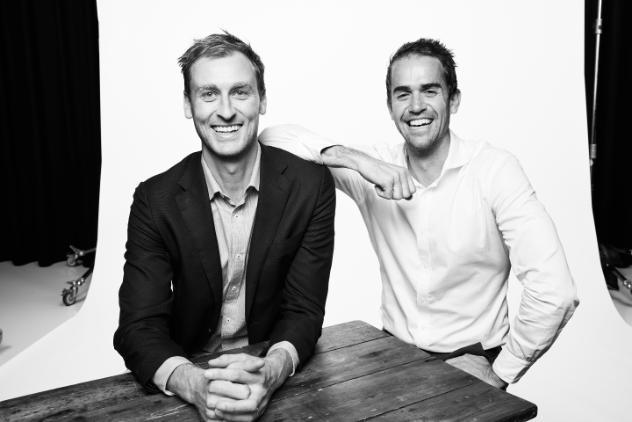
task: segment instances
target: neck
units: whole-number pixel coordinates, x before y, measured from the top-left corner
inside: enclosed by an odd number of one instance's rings
[[[449,132],[439,141],[429,148],[421,150],[412,147],[408,144],[405,144],[406,148],[408,169],[412,173],[413,177],[419,181],[422,185],[427,186],[434,182],[440,175],[448,155],[451,141]]]
[[[203,145],[202,152],[203,158],[212,175],[222,189],[232,200],[237,201],[243,197],[247,186],[252,176],[256,159],[258,143],[254,141],[250,147],[237,157],[227,157],[219,156],[215,154]]]

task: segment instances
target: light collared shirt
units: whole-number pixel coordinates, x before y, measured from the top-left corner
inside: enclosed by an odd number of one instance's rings
[[[439,177],[427,187],[416,182],[417,191],[410,200],[392,201],[378,197],[373,186],[352,169],[330,168],[336,185],[356,202],[365,221],[373,247],[379,259],[382,283],[382,319],[385,328],[399,338],[423,349],[435,352],[450,352],[479,341],[486,350],[501,345],[502,349],[493,365],[494,372],[507,383],[516,382],[551,345],[578,305],[575,286],[553,223],[536,196],[517,159],[509,153],[483,142],[465,141],[451,132],[449,152]],[[320,152],[335,143],[293,124],[266,129],[260,136],[261,143],[285,149],[305,159],[322,163]],[[400,144],[356,148],[374,157],[407,168],[406,145]],[[523,291],[516,319],[509,323],[506,293],[510,268],[523,284]]]
[[[260,170],[261,148],[257,142],[257,154],[249,182],[241,198],[232,198],[227,195],[214,177],[205,160],[201,160],[209,196],[222,269],[223,298],[221,312],[217,327],[202,351],[213,353],[248,345],[248,337],[245,313],[246,281],[246,272],[252,228],[257,207],[260,178]],[[172,395],[166,388],[169,377],[177,367],[191,361],[181,356],[174,356],[169,358],[159,367],[154,376],[153,381],[165,394]],[[298,354],[294,346],[287,340],[273,345],[268,352],[281,348],[288,351],[292,359],[293,366],[292,375],[298,363]]]

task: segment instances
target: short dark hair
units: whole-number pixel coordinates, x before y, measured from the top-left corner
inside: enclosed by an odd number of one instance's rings
[[[255,70],[258,92],[261,99],[265,98],[266,92],[264,80],[264,66],[260,58],[249,45],[237,37],[225,31],[223,34],[212,34],[202,39],[197,39],[178,60],[184,79],[184,92],[187,97],[189,96],[190,82],[190,69],[194,62],[202,57],[225,57],[236,52],[242,53],[252,64]]]
[[[391,93],[391,75],[393,63],[401,58],[412,55],[417,55],[433,57],[439,60],[443,67],[444,75],[450,98],[458,91],[457,78],[455,69],[456,65],[454,59],[453,53],[443,45],[440,41],[427,38],[421,38],[415,41],[403,44],[393,55],[390,59],[386,77],[387,103],[390,109]]]

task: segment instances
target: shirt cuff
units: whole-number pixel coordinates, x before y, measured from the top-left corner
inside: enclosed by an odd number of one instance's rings
[[[518,357],[509,352],[506,347],[503,347],[500,353],[492,365],[492,369],[501,379],[510,384],[518,381],[532,364],[532,362],[526,360]]]
[[[154,384],[164,393],[169,396],[173,396],[175,394],[167,390],[167,383],[170,377],[174,371],[177,367],[183,364],[192,364],[189,360],[181,356],[172,356],[164,361],[154,374],[153,379]]]
[[[282,341],[277,343],[276,343],[269,348],[266,355],[269,355],[273,350],[281,349],[285,350],[290,354],[292,362],[292,371],[290,377],[294,375],[297,367],[299,363],[299,359],[297,351],[295,347],[288,341]]]

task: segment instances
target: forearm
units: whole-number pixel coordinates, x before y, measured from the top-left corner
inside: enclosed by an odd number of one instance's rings
[[[502,351],[494,362],[493,369],[498,376],[509,383],[516,383],[526,372],[552,345],[572,315],[578,303],[573,285],[566,287],[560,286],[559,291],[546,294],[529,292],[524,293],[519,308],[518,313],[511,326],[510,332]]]
[[[266,365],[266,382],[269,386],[269,390],[272,392],[279,388],[291,374],[293,369],[292,357],[288,351],[282,348],[277,348],[272,351],[265,357]]]
[[[362,152],[352,148],[341,145],[333,145],[322,150],[321,153],[322,163],[329,167],[340,168],[345,168],[358,171],[365,166],[369,166],[372,161],[376,161],[375,159]]]
[[[269,127],[262,131],[259,137],[259,141],[264,145],[270,146],[282,149],[291,153],[305,160],[323,164],[321,154],[321,150],[338,144],[338,143],[321,136],[306,129],[298,125],[277,125]]]
[[[204,376],[204,370],[191,363],[185,363],[175,368],[167,382],[167,390],[175,394],[189,403],[196,404],[196,396],[205,389],[199,387],[206,385],[208,382]]]

